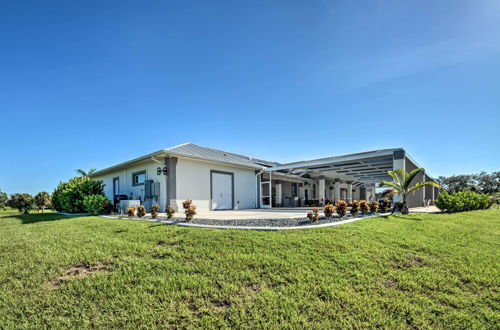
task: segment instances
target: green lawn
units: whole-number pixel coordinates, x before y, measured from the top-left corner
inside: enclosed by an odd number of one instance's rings
[[[371,327],[404,328],[498,328],[500,324],[500,209],[454,214],[398,216],[387,218],[373,218],[333,228],[269,232],[184,228],[147,222],[86,217],[70,218],[53,214],[20,215],[12,211],[0,213],[0,328],[101,327],[149,328],[154,327],[272,327],[285,326],[291,328]],[[66,270],[87,265],[87,272],[74,277]]]

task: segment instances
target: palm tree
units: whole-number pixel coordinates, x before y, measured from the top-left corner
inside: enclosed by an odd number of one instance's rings
[[[82,176],[89,176],[95,172],[97,170],[94,168],[92,168],[87,172],[81,169],[76,169],[75,171]]]
[[[413,180],[416,176],[420,172],[424,171],[424,168],[417,168],[408,173],[401,168],[396,170],[387,172],[394,180],[394,182],[382,181],[381,186],[391,187],[393,191],[392,193],[402,196],[402,201],[398,202],[394,207],[391,214],[395,212],[396,208],[400,209],[402,214],[408,214],[409,212],[406,202],[407,197],[410,192],[414,193],[419,189],[425,186],[432,186],[437,188],[441,188],[437,183],[433,182],[419,182],[411,186]]]

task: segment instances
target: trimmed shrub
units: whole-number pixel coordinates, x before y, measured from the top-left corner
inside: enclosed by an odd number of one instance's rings
[[[8,203],[9,206],[16,209],[21,213],[28,214],[30,210],[32,210],[35,206],[34,202],[34,198],[29,194],[24,193],[22,194],[17,193],[12,195],[11,196]]]
[[[386,211],[390,208],[391,202],[389,199],[385,199],[385,201],[384,199],[380,205],[379,204],[381,212],[383,213],[388,212]]]
[[[196,206],[194,205],[192,205],[192,200],[187,200],[183,202],[183,205],[185,216],[186,221],[191,221],[196,213]]]
[[[344,217],[346,215],[348,206],[347,202],[346,202],[342,200],[338,200],[336,203],[336,211],[340,218]]]
[[[313,211],[308,211],[306,215],[309,219],[311,221],[317,221],[319,218],[319,209],[315,207],[311,210]]]
[[[371,204],[371,209],[372,213],[377,213],[380,205],[377,201],[373,201]]]
[[[167,205],[166,210],[166,214],[168,219],[170,219],[174,216],[175,212],[175,210],[169,205]]]
[[[361,200],[359,203],[360,210],[362,214],[362,215],[366,215],[370,210],[370,206],[368,202],[365,200]]]
[[[136,209],[134,208],[136,207],[129,207],[127,210],[127,214],[130,218],[133,217],[134,217]]]
[[[102,214],[108,215],[112,213],[114,209],[114,207],[112,203],[108,200],[103,204]]]
[[[335,208],[334,205],[329,203],[330,204],[326,204],[323,208],[323,211],[325,215],[325,217],[329,218],[332,217],[334,212],[335,212]]]
[[[492,203],[488,195],[484,194],[479,194],[473,191],[461,191],[454,193],[450,194],[446,191],[442,191],[435,203],[435,204],[440,210],[448,212],[456,212],[486,209],[490,207]]]
[[[153,206],[152,204],[151,211],[151,216],[153,219],[157,218],[158,213],[160,210],[160,206],[158,204],[154,204]]]
[[[95,181],[86,176],[75,177],[66,182],[61,182],[52,194],[52,205],[58,212],[81,213],[86,211],[83,202],[85,196],[94,195],[104,195],[104,184],[99,181]]]
[[[351,205],[351,209],[350,211],[353,216],[357,214],[359,211],[360,204],[357,200],[353,200],[355,201],[352,201]]]
[[[97,195],[89,195],[84,197],[83,202],[84,207],[86,212],[87,212],[93,215],[97,215],[102,214],[106,204],[111,202],[104,196],[99,194],[95,194]]]
[[[137,211],[137,215],[139,218],[143,218],[141,217],[145,216],[146,212],[146,208],[142,205],[140,205],[141,206],[138,206]]]

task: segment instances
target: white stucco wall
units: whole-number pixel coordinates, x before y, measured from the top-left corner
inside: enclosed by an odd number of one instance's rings
[[[144,185],[133,186],[132,181],[132,174],[144,170],[146,173],[146,180],[152,180],[156,182],[160,182],[160,194],[159,201],[152,201],[153,204],[157,202],[160,206],[162,213],[166,205],[166,177],[162,174],[157,176],[157,167],[161,167],[163,166],[152,161],[148,161],[140,164],[135,165],[123,170],[116,171],[100,176],[96,177],[92,179],[104,181],[105,186],[104,190],[107,198],[112,202],[113,200],[113,178],[119,177],[119,190],[117,194],[126,194],[131,199],[140,199],[144,202]]]
[[[256,207],[256,183],[255,170],[242,168],[233,166],[206,162],[184,158],[178,158],[176,184],[177,192],[176,201],[179,210],[182,210],[182,202],[187,199],[193,200],[193,204],[196,205],[198,210],[210,210],[210,187],[211,170],[214,170],[234,173],[234,198],[235,208],[243,209]]]

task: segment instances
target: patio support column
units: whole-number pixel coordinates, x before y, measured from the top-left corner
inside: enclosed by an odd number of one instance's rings
[[[404,150],[398,150],[393,152],[393,170],[396,170],[400,168],[404,171],[406,171],[406,166],[405,161],[406,157],[405,152]],[[394,195],[393,198],[393,202],[399,202],[403,198],[399,195]]]
[[[426,197],[429,197],[427,196],[426,195],[426,191],[425,187],[426,189],[425,185],[422,189],[421,187],[422,193],[422,204],[423,206],[427,206],[426,201]],[[422,176],[422,181],[420,182],[425,182],[425,170],[421,172]]]
[[[323,177],[322,176],[319,180],[319,195],[318,195],[320,202],[320,204],[324,204],[325,198],[325,178]]]
[[[277,180],[275,184],[276,196],[276,205],[277,207],[281,207],[282,205],[282,184],[278,182]]]
[[[376,188],[374,183],[372,187],[372,191],[371,200],[372,202],[376,200]]]
[[[347,185],[347,198],[349,202],[352,202],[352,181],[346,181]]]
[[[432,187],[432,205],[434,205],[435,197],[435,187]]]
[[[335,201],[339,200],[341,199],[340,192],[340,181],[339,179],[335,179],[334,186],[334,197]]]
[[[269,202],[270,208],[274,207],[272,205],[272,172],[269,172],[269,188],[268,192],[269,198]]]

